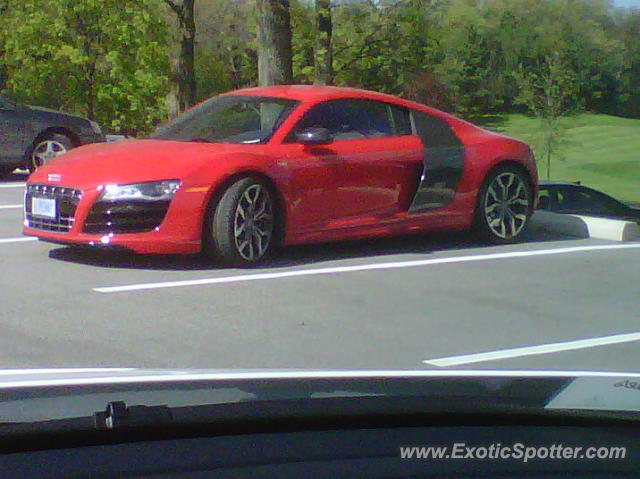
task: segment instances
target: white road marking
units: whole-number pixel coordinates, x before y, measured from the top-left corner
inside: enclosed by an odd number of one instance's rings
[[[0,244],[26,242],[37,241],[37,238],[31,237],[19,237],[15,238],[1,238],[0,240]]]
[[[83,373],[126,372],[135,371],[135,368],[49,368],[47,369],[0,369],[0,376],[11,376],[15,375],[19,376],[24,375],[53,374],[62,374],[67,375],[73,373]]]
[[[20,183],[4,183],[0,184],[0,189],[7,188],[22,188],[26,186],[26,183],[22,182]]]
[[[13,204],[11,205],[0,205],[0,209],[19,209],[23,208],[23,205],[21,204]]]
[[[137,284],[118,286],[93,288],[93,291],[101,293],[113,293],[156,289],[242,282],[278,279],[305,276],[321,275],[367,271],[405,268],[444,264],[516,258],[584,252],[623,249],[640,248],[640,243],[631,243],[627,244],[583,246],[538,250],[520,251],[437,258],[421,260],[370,264],[286,271],[268,273],[248,274],[222,277]]]
[[[443,367],[497,360],[514,358],[533,355],[546,354],[608,345],[631,342],[640,340],[640,332],[636,333],[630,333],[564,342],[553,343],[542,345],[500,350],[482,353],[471,354],[441,358],[437,359],[424,360],[423,363],[436,366]]]
[[[224,373],[206,372],[177,372],[173,370],[148,371],[142,370],[138,374],[124,375],[108,374],[104,376],[84,377],[52,378],[32,380],[14,380],[0,381],[0,389],[6,389],[22,387],[31,387],[77,385],[113,384],[165,382],[244,380],[279,379],[322,379],[345,378],[397,378],[480,377],[536,377],[540,378],[555,377],[576,378],[581,377],[624,378],[640,378],[640,373],[618,372],[561,371],[527,370],[489,370],[485,371],[445,370],[371,370],[359,371],[355,370],[331,371],[277,371]]]

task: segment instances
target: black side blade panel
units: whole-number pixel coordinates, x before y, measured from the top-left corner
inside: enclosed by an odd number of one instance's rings
[[[417,190],[409,209],[411,213],[420,212],[445,206],[453,200],[456,189],[462,177],[464,162],[464,146],[447,122],[441,118],[416,111],[411,111],[417,135],[421,138],[424,146],[423,170]]]

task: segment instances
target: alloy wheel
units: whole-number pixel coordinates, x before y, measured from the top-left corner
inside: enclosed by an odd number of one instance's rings
[[[493,234],[502,239],[508,239],[516,237],[525,227],[530,203],[528,189],[524,179],[515,172],[509,171],[497,175],[489,185],[485,196],[483,208],[486,222]]]
[[[60,142],[53,140],[46,140],[39,143],[34,149],[32,155],[32,164],[36,167],[40,167],[42,166],[52,159],[67,152],[67,148]]]
[[[235,244],[238,254],[247,261],[255,261],[261,258],[266,252],[272,240],[274,228],[273,202],[270,193],[263,185],[253,184],[244,191],[239,200],[235,211],[233,229]]]

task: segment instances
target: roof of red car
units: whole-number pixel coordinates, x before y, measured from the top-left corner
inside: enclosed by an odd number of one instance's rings
[[[231,91],[224,95],[246,95],[285,98],[300,101],[309,101],[313,102],[324,100],[343,98],[361,98],[393,103],[411,108],[423,109],[433,114],[443,117],[454,119],[450,114],[436,109],[432,107],[412,101],[403,99],[392,95],[362,89],[330,86],[304,85],[280,85],[276,86],[257,87]],[[455,119],[461,124],[473,125],[459,119]]]
[[[353,98],[365,98],[396,102],[399,101],[405,101],[394,96],[361,89],[327,86],[305,85],[281,85],[279,86],[257,87],[233,91],[227,94],[241,95],[244,94],[260,96],[265,96],[287,98],[302,101],[311,101],[319,99],[340,98],[348,97]]]

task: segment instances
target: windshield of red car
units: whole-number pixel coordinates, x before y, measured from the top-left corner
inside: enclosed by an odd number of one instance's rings
[[[240,96],[222,96],[215,97],[188,111],[174,120],[158,128],[151,138],[158,139],[180,141],[199,141],[229,143],[261,143],[267,141],[291,112],[298,102],[292,100],[266,97]]]

